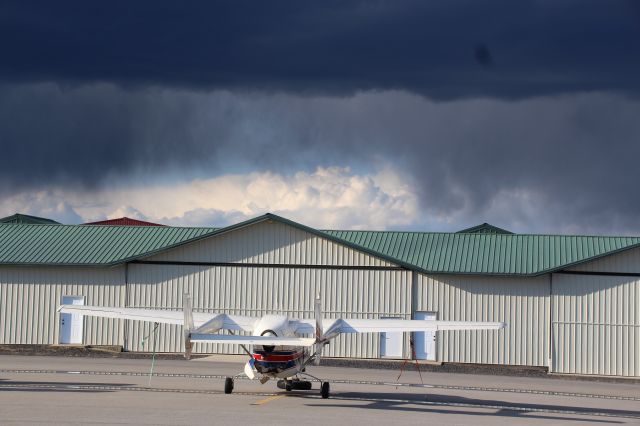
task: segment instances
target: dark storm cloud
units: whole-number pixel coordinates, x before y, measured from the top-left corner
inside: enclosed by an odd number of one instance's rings
[[[55,185],[100,186],[139,185],[136,175],[156,181],[166,175],[188,179],[198,176],[208,177],[245,170],[270,170],[284,174],[313,169],[317,166],[351,166],[356,173],[366,173],[386,164],[406,176],[418,191],[426,224],[436,218],[451,218],[451,230],[487,220],[516,231],[553,232],[640,233],[640,200],[635,196],[640,175],[636,162],[640,154],[640,100],[609,93],[598,93],[532,98],[515,102],[496,99],[469,99],[441,102],[399,91],[360,93],[351,97],[312,97],[281,94],[216,92],[206,94],[172,90],[129,91],[106,85],[61,89],[51,83],[0,89],[0,139],[7,142],[0,157],[0,181],[10,186],[4,193],[34,191]]]
[[[105,86],[94,86],[81,89],[63,89],[53,84],[38,84],[25,86],[0,86],[0,140],[3,148],[0,157],[0,188],[7,192],[59,183],[76,186],[93,186],[102,178],[139,170],[151,169],[156,171],[166,165],[186,161],[189,156],[198,156],[198,146],[193,143],[188,131],[189,118],[193,111],[191,102],[186,102],[179,96],[173,96],[168,103],[160,96],[148,96],[143,93],[131,94]]]
[[[177,3],[3,2],[0,12],[0,195],[35,192],[52,187],[99,188],[131,181],[135,184],[216,176],[222,173],[267,170],[288,173],[324,166],[350,166],[361,172],[386,163],[406,174],[420,192],[421,209],[427,217],[450,218],[468,226],[487,220],[516,231],[640,233],[640,200],[635,195],[640,172],[635,163],[640,153],[640,106],[637,96],[640,85],[640,8],[637,2],[587,1],[490,2],[462,1],[434,2],[205,2],[180,7]],[[211,212],[196,212],[183,220],[197,221]]]
[[[486,99],[434,102],[404,93],[362,94],[348,100],[330,99],[289,101],[289,112],[279,120],[271,120],[288,127],[291,134],[282,140],[314,140],[323,156],[337,153],[337,159],[388,162],[409,175],[420,192],[420,201],[426,217],[466,219],[469,226],[475,221],[494,221],[522,232],[579,232],[640,233],[640,199],[635,196],[640,178],[640,170],[636,165],[640,152],[640,101],[616,95],[601,93],[536,98],[516,102]]]
[[[148,85],[217,88],[281,90],[305,93],[345,93],[373,89],[404,89],[437,98],[452,98],[482,95],[515,98],[552,93],[591,90],[617,90],[636,93],[640,85],[640,14],[637,2],[592,0],[560,1],[504,1],[489,2],[463,1],[430,2],[418,1],[267,1],[206,1],[187,4],[161,1],[57,2],[18,1],[0,6],[0,77],[6,81],[112,82],[123,85]]]
[[[165,174],[184,179],[260,169],[313,169],[323,161],[329,166],[341,154],[328,152],[319,161],[314,117],[298,115],[295,123],[288,120],[289,106],[286,102],[271,101],[271,96],[237,96],[227,92],[204,93],[156,88],[128,90],[104,84],[64,87],[51,83],[0,85],[0,195],[52,185],[63,185],[84,188],[121,181]]]

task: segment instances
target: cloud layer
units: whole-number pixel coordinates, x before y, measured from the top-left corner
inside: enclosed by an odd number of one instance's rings
[[[268,172],[255,172],[243,175],[227,175],[204,180],[200,179],[173,185],[133,186],[91,191],[72,191],[62,188],[37,193],[17,194],[6,199],[0,211],[0,216],[16,211],[55,218],[67,223],[76,223],[124,216],[178,226],[222,226],[236,223],[271,211],[312,226],[323,228],[376,229],[409,225],[418,219],[418,206],[416,193],[389,168],[374,175],[358,175],[346,168],[319,168],[312,173],[300,172],[290,175],[285,175]]]
[[[127,87],[140,86],[184,87],[194,89],[260,90],[310,94],[350,94],[365,90],[405,90],[441,99],[484,96],[515,98],[581,91],[608,90],[638,93],[640,69],[637,41],[640,37],[640,8],[635,1],[576,0],[572,1],[521,1],[499,0],[488,2],[468,0],[449,2],[399,1],[233,1],[202,1],[185,5],[166,1],[145,2],[115,1],[99,4],[82,1],[44,2],[21,0],[0,5],[0,50],[2,54],[1,80],[15,82],[56,81],[68,84],[110,82]]]
[[[222,176],[250,176],[255,173],[277,176],[313,175],[317,168],[350,167],[355,175],[370,176],[389,166],[416,195],[421,214],[415,226],[465,226],[492,220],[520,231],[545,232],[637,232],[640,203],[633,197],[640,174],[634,161],[640,154],[640,100],[607,93],[580,94],[509,101],[485,98],[438,102],[404,92],[362,92],[349,97],[312,97],[280,94],[219,92],[207,93],[165,89],[128,91],[109,85],[63,89],[49,83],[0,89],[0,107],[0,138],[8,143],[0,160],[0,178],[5,196],[62,187],[80,193],[129,186],[140,187],[175,186],[219,177],[236,190],[242,186]],[[279,193],[281,181],[273,179],[259,191],[240,190],[254,196]],[[222,212],[243,211],[241,200],[232,197]],[[380,222],[345,219],[342,227],[365,223],[377,226]],[[167,208],[167,213],[153,213],[153,217],[171,218],[183,215]],[[267,209],[286,211],[286,207],[256,203],[261,212]],[[189,204],[191,210],[217,208],[206,205]],[[329,191],[329,186],[316,186],[317,191]],[[323,227],[339,223],[329,218]],[[194,216],[186,222],[203,222]],[[123,198],[121,206],[132,205]],[[401,226],[390,222],[385,227]]]
[[[635,163],[640,150],[640,79],[640,8],[637,2],[567,1],[426,2],[382,1],[344,2],[204,2],[185,8],[174,3],[112,2],[100,6],[84,2],[5,2],[0,5],[0,147],[0,211],[38,212],[70,223],[116,215],[138,216],[178,224],[224,224],[270,210],[320,226],[437,229],[458,229],[486,221],[521,232],[639,233],[640,202],[634,197],[640,174]],[[207,198],[211,192],[226,194],[214,203]]]

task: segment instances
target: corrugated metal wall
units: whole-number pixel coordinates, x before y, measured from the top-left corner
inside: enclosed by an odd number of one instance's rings
[[[601,272],[632,273],[640,273],[640,248],[636,248],[634,249],[630,249],[617,254],[608,256],[589,262],[577,265],[566,269],[572,271],[586,271]]]
[[[260,315],[277,310],[295,317],[313,318],[313,301],[317,291],[322,290],[324,315],[331,317],[378,318],[382,316],[411,317],[411,273],[403,270],[370,270],[348,269],[353,266],[395,266],[384,261],[282,223],[269,221],[260,223],[165,252],[147,259],[153,261],[226,262],[260,264],[309,265],[338,266],[342,269],[294,268],[290,267],[161,265],[133,264],[129,266],[129,284],[128,305],[138,307],[163,307],[182,310],[182,295],[186,289],[193,295],[194,308],[204,311],[219,311],[244,315]],[[341,336],[325,349],[328,356],[362,357],[379,357],[379,334]],[[159,340],[158,351],[182,351],[181,328],[173,326],[160,326],[159,333],[168,338]],[[129,324],[127,348],[131,350],[147,350],[151,342],[141,343],[150,331],[150,325]],[[194,351],[222,353],[241,353],[241,349],[235,346],[198,344]]]
[[[182,310],[182,296],[185,290],[193,295],[194,310],[258,316],[268,313],[279,312],[295,317],[313,318],[313,299],[320,289],[323,298],[323,314],[328,317],[363,318],[378,318],[382,316],[397,316],[410,319],[410,272],[393,270],[377,271],[342,269],[327,270],[306,268],[195,266],[161,265],[130,265],[129,276],[129,306],[142,307],[161,307]],[[379,356],[379,336],[375,334],[341,336],[328,346],[325,355],[331,356],[375,358]],[[180,326],[160,326],[158,351],[165,352],[183,351]],[[129,327],[128,350],[149,350],[149,341],[144,346],[140,343],[150,330],[150,325],[131,323]],[[235,346],[198,344],[194,351],[212,353],[241,353],[241,349]]]
[[[553,372],[564,373],[628,376],[640,376],[640,281],[639,277],[586,275],[553,274],[553,299],[552,303],[553,345],[552,349],[553,365]],[[612,264],[597,266],[616,267],[621,259],[611,259]]]
[[[532,278],[468,276],[462,275],[450,275],[428,276],[417,274],[416,310],[436,312],[439,320],[482,321],[502,321],[508,323],[508,328],[497,331],[461,331],[437,333],[437,360],[447,362],[477,363],[544,366],[548,365],[549,329],[549,304],[550,290],[549,275]]]
[[[232,262],[274,264],[293,264],[371,266],[392,266],[392,264],[380,259],[282,223],[273,221],[266,221],[174,249],[149,258],[146,260],[205,262]]]
[[[125,297],[124,267],[110,268],[31,267],[0,267],[0,343],[9,344],[58,344],[60,317],[56,310],[63,295],[86,296],[85,304],[113,306],[123,306]],[[85,317],[83,343],[94,345],[123,345],[124,321]]]
[[[553,274],[553,281],[552,322],[554,335],[552,352],[553,362],[553,371],[558,373],[630,376],[640,376],[640,278],[636,276],[624,276],[606,275],[608,273],[623,273],[636,274],[640,273],[640,247],[569,268],[570,271],[587,273],[578,275],[570,274]],[[593,271],[604,275],[590,275]]]

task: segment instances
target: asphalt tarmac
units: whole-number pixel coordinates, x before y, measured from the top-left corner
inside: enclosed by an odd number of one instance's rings
[[[224,377],[241,372],[244,358],[220,356],[189,361],[157,360],[154,366],[154,374],[150,377],[151,360],[139,359],[0,355],[0,425],[30,424],[63,425],[273,425],[294,424],[317,425],[393,425],[416,424],[453,425],[549,425],[640,424],[640,385],[629,383],[605,383],[570,380],[460,374],[404,372],[398,380],[399,371],[309,366],[309,373],[331,382],[330,399],[320,399],[319,383],[313,382],[313,390],[288,392],[278,389],[273,381],[264,383],[237,378],[233,395],[223,394]]]

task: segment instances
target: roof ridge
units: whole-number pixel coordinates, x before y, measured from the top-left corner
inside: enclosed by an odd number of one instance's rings
[[[453,231],[454,232],[440,231],[410,231],[378,230],[347,230],[332,229],[328,230],[319,230],[322,232],[360,232],[383,233],[390,233],[405,234],[403,233],[426,235],[468,235],[484,237],[517,237],[521,236],[534,237],[554,237],[605,238],[640,238],[640,235],[592,235],[570,234],[544,234],[522,233],[508,233],[503,234],[491,233],[461,232]]]
[[[465,232],[429,231],[384,230],[360,230],[338,229],[315,229],[319,232],[327,233],[334,232],[341,232],[382,233],[408,234],[429,235],[469,235],[483,237],[505,237],[509,238],[520,237],[560,237],[595,238],[636,238],[640,239],[640,235],[622,235],[568,234],[546,234],[520,233],[502,234]],[[61,227],[90,227],[129,228],[141,228],[140,226],[132,225],[108,225],[70,224],[48,223],[0,223],[0,226],[27,227],[33,226],[36,227],[50,226]],[[212,226],[184,226],[166,225],[161,227],[169,229],[191,229],[214,230],[219,230],[233,227],[238,224],[220,227]]]

